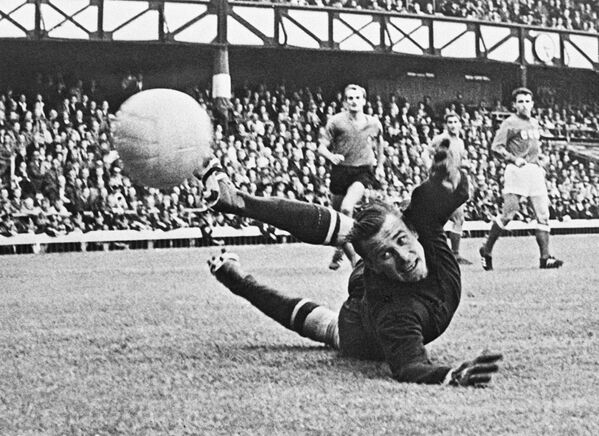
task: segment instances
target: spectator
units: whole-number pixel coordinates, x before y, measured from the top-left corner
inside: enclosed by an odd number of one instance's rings
[[[112,152],[110,141],[110,108],[107,101],[99,101],[78,82],[68,89],[62,76],[36,82],[42,91],[15,100],[12,91],[0,94],[0,115],[4,114],[4,126],[0,118],[0,146],[9,161],[14,158],[14,180],[6,173],[0,177],[0,220],[4,234],[33,231],[60,234],[65,232],[117,228],[138,229],[151,228],[163,230],[198,224],[208,236],[211,225],[222,224],[244,226],[252,223],[246,220],[211,214],[206,211],[185,212],[200,206],[201,190],[195,180],[182,184],[167,195],[142,187],[134,187],[121,170],[119,162],[107,158]],[[281,86],[270,89],[262,84],[254,88],[244,87],[232,98],[235,119],[226,135],[219,125],[215,125],[215,153],[240,189],[256,194],[293,198],[328,205],[329,167],[325,160],[314,154],[316,133],[329,117],[343,109],[338,94],[328,98],[322,90]],[[410,192],[425,176],[427,170],[421,158],[423,142],[440,131],[432,99],[428,96],[413,105],[396,95],[390,96],[387,101],[375,95],[364,108],[381,119],[384,138],[387,142],[384,186],[379,195],[386,195],[399,202],[409,198]],[[458,110],[465,125],[463,133],[472,170],[473,196],[466,208],[466,219],[489,220],[497,213],[496,206],[500,193],[499,175],[502,168],[487,151],[493,132],[494,116],[507,111],[499,99],[489,108],[484,101],[469,107],[461,97],[447,105],[447,110]],[[548,149],[550,160],[547,172],[552,218],[563,219],[598,217],[598,180],[592,163],[574,162],[565,148],[554,146]],[[538,116],[545,133],[557,137],[598,137],[597,104],[558,105],[554,103],[538,110]],[[39,214],[19,215],[24,203],[27,210],[39,208],[46,216],[40,220]],[[194,92],[198,99],[210,107],[208,94],[197,87]],[[487,3],[472,3],[475,10],[485,10]],[[527,220],[528,212],[523,204],[521,218]],[[442,102],[435,102],[443,114]]]

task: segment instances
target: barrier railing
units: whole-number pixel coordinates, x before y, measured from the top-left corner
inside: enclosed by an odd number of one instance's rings
[[[208,240],[200,228],[182,228],[169,231],[136,231],[130,230],[78,232],[53,237],[45,234],[20,234],[10,237],[0,236],[0,253],[5,254],[38,253],[73,251],[105,251],[123,249],[143,249],[204,246],[218,244],[236,245],[297,242],[287,232],[276,230],[269,234],[265,234],[264,230],[256,226],[250,226],[239,229],[227,226],[215,226]],[[599,233],[599,218],[588,220],[551,221],[550,224],[553,234]],[[470,221],[463,224],[465,237],[481,237],[491,228],[491,223],[480,221]],[[512,221],[507,227],[508,234],[515,236],[528,234],[536,228],[536,222]]]

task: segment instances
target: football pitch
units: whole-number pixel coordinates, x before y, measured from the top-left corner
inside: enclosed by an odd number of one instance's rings
[[[599,235],[552,236],[552,252],[566,262],[562,270],[539,270],[535,237],[502,238],[496,246],[493,272],[483,272],[478,263],[477,249],[481,239],[464,239],[462,254],[476,263],[463,268],[463,294],[461,306],[446,334],[428,346],[432,360],[452,365],[473,357],[484,348],[505,353],[501,370],[487,389],[457,388],[397,383],[385,364],[338,357],[337,353],[288,331],[224,288],[210,276],[205,260],[218,248],[167,249],[9,256],[0,256],[0,434],[147,435],[159,434],[240,435],[423,435],[436,434],[459,435],[599,435]],[[347,261],[337,273],[327,269],[333,248],[291,244],[281,245],[230,247],[240,254],[244,268],[262,282],[295,296],[308,297],[338,310],[344,300],[349,269]]]

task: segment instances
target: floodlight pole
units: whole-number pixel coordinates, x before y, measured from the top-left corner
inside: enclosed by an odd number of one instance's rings
[[[222,125],[226,134],[228,128],[230,101],[232,95],[231,90],[231,77],[229,71],[228,42],[227,33],[227,20],[229,9],[229,5],[228,0],[213,0],[213,4],[216,8],[217,18],[217,33],[216,42],[217,48],[214,54],[214,64],[212,80],[212,96],[215,110],[214,115]]]

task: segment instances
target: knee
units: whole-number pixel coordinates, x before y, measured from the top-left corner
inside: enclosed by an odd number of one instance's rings
[[[549,227],[549,212],[547,211],[548,212],[542,211],[544,212],[538,213],[536,215],[536,220],[539,226]]]
[[[449,227],[448,232],[454,233],[460,235],[462,234],[463,228],[463,221],[459,220],[456,220],[451,222],[450,229]]]
[[[501,219],[504,225],[506,224],[513,219],[514,215],[518,212],[519,208],[519,204],[513,205],[515,204],[505,204],[502,211],[501,215]]]
[[[338,314],[324,307],[319,306],[307,316],[303,328],[303,335],[309,338],[326,344],[335,349],[339,349],[339,339]]]
[[[340,208],[340,212],[345,215],[351,217],[353,214],[353,207],[351,208],[346,205],[344,205]]]
[[[292,320],[293,329],[297,331],[300,335],[316,341],[324,343],[336,349],[339,349],[339,339],[338,314],[329,309],[311,302],[306,301],[297,313],[301,319],[301,311],[307,312],[303,321],[298,323],[296,319]]]
[[[351,217],[353,215],[354,209],[357,203],[351,196],[346,196],[341,203],[339,208],[339,212],[343,214]]]
[[[501,215],[496,219],[496,223],[502,228],[506,228],[505,227],[513,218],[516,212],[514,211],[506,211],[504,210]]]
[[[541,224],[542,225],[548,226],[549,222],[549,211],[548,207],[537,207],[536,209],[535,207],[535,212],[537,223]]]

